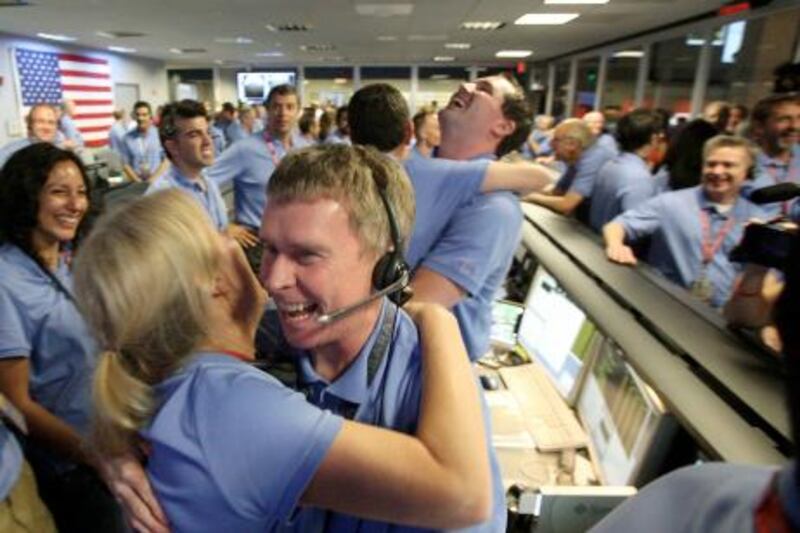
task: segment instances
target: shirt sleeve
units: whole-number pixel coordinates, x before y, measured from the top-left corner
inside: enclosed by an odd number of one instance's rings
[[[662,222],[662,209],[663,201],[659,195],[647,201],[635,208],[624,212],[615,218],[612,222],[620,223],[624,228],[627,237],[634,241],[653,233],[659,228]]]
[[[633,183],[632,183],[622,196],[620,208],[623,212],[637,207],[653,196],[655,191],[654,187],[654,183],[642,180],[637,180]]]
[[[243,171],[245,167],[242,163],[241,156],[241,142],[227,147],[212,166],[207,169],[206,173],[209,178],[215,181],[217,185],[221,187],[231,181],[235,180],[238,176],[239,172]]]
[[[0,327],[0,358],[28,357],[32,349],[31,340],[31,336],[28,331],[25,318],[6,287],[0,286]]]
[[[189,415],[197,428],[197,435],[209,464],[209,471],[228,501],[244,515],[274,517],[282,522],[288,519],[342,427],[342,419],[308,403],[303,396],[288,389],[270,377],[252,372],[209,372],[193,386],[194,399]]]
[[[575,177],[568,191],[578,194],[585,198],[590,198],[592,194],[595,179],[601,167],[606,161],[610,159],[608,152],[600,147],[596,147],[586,152],[584,157],[581,157],[576,164]]]
[[[508,193],[492,193],[484,195],[481,199],[458,210],[447,226],[444,233],[426,257],[422,260],[422,265],[446,277],[470,294],[477,294],[487,278],[497,266],[508,249],[517,245],[519,241],[522,217],[518,201]]]

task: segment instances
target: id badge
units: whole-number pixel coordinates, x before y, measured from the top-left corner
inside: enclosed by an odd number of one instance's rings
[[[692,295],[708,304],[711,300],[713,295],[713,286],[704,272],[692,283],[690,290]]]

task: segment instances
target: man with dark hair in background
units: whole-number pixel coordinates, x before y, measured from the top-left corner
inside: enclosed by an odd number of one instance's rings
[[[261,259],[261,247],[257,236],[267,198],[266,194],[267,184],[272,173],[287,152],[308,145],[307,141],[294,132],[300,109],[299,98],[295,87],[287,84],[272,87],[265,102],[268,116],[267,126],[260,134],[247,137],[226,148],[220,157],[207,171],[208,177],[216,181],[220,186],[232,180],[234,188],[235,222],[230,224],[229,232],[244,248],[251,266],[257,273]]]
[[[350,129],[348,115],[348,105],[337,107],[336,114],[336,130],[328,136],[325,142],[332,144],[351,144],[350,133]]]
[[[416,113],[413,118],[414,132],[415,142],[412,154],[417,156],[426,157],[432,157],[435,149],[439,146],[441,139],[441,132],[438,120],[438,114],[436,110],[430,107],[425,107]]]
[[[187,193],[197,200],[207,213],[217,230],[224,231],[228,225],[226,206],[215,181],[205,178],[204,169],[214,163],[214,152],[213,143],[209,133],[206,108],[199,102],[187,99],[176,103],[169,104],[163,109],[159,126],[159,134],[162,145],[167,157],[172,163],[170,168],[149,185],[146,194],[169,188],[177,188]]]
[[[590,224],[595,231],[600,232],[603,226],[621,213],[638,205],[655,194],[654,180],[647,162],[651,152],[660,146],[661,124],[659,119],[652,111],[640,109],[623,116],[617,124],[617,138],[621,152],[618,156],[604,164],[599,171],[592,194],[590,209]]]
[[[144,101],[139,101],[134,104],[132,116],[136,123],[136,127],[126,133],[123,139],[121,156],[123,161],[123,171],[130,181],[149,181],[153,178],[157,177],[166,169],[168,162],[164,157],[157,129],[153,123],[152,110],[150,104]]]

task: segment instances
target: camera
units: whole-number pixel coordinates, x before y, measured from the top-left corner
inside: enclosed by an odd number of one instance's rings
[[[745,229],[743,237],[739,244],[732,250],[729,257],[732,262],[751,263],[784,271],[797,231],[797,227],[790,223],[779,221],[765,224],[759,223],[751,223]]]

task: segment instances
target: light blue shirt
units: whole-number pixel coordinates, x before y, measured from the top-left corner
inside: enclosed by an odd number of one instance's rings
[[[751,181],[746,182],[742,189],[742,195],[748,198],[753,191],[766,187],[787,182],[800,183],[800,144],[795,143],[791,151],[791,159],[787,162],[769,156],[762,151],[757,154],[755,169],[755,178]],[[763,205],[762,208],[769,218],[783,214],[784,202]],[[786,205],[787,214],[792,215],[797,212],[798,204],[796,200],[790,200]]]
[[[141,434],[152,445],[147,466],[149,479],[174,531],[247,533],[275,531],[290,518],[304,492],[341,429],[343,419],[309,404],[302,395],[292,391],[267,374],[229,356],[216,353],[198,353],[185,367],[156,387],[159,407],[149,426]]]
[[[576,163],[568,166],[565,172],[556,184],[555,188],[563,193],[572,192],[579,194],[585,199],[591,198],[593,191],[595,181],[601,167],[615,156],[613,152],[596,142],[583,151]]]
[[[123,119],[115,122],[109,130],[109,147],[112,151],[117,152],[121,156],[124,149],[123,145],[125,136],[129,131]]]
[[[182,190],[188,193],[199,202],[209,216],[216,229],[222,232],[228,225],[227,209],[216,182],[207,178],[204,171],[198,180],[190,180],[179,171],[173,164],[170,168],[148,185],[145,194],[151,194],[156,191],[174,188]]]
[[[701,465],[684,467],[656,480],[645,487],[640,492],[613,511],[590,531],[594,533],[606,533],[646,531],[650,533],[694,532],[721,533],[751,533],[755,531],[755,514],[776,471],[772,468],[724,463],[709,463]],[[797,488],[793,480],[794,466],[788,466],[780,472],[779,496],[787,517],[794,528],[800,528],[800,502],[797,497]],[[786,480],[790,484],[791,490],[783,491]]]
[[[342,134],[340,130],[337,129],[325,139],[324,144],[342,144],[351,145],[352,143],[350,137]]]
[[[371,382],[368,386],[368,358],[378,337],[384,314],[391,303],[384,299],[380,318],[359,354],[341,376],[330,384],[315,373],[309,353],[300,353],[298,366],[300,383],[309,390],[308,400],[321,408],[341,413],[355,409],[354,420],[375,426],[393,429],[405,433],[416,432],[419,415],[422,386],[422,368],[418,329],[404,311],[397,312],[392,339]],[[311,508],[302,508],[290,529],[299,533],[334,532],[390,533],[427,531],[422,529],[367,520]],[[501,475],[491,442],[487,441],[493,477],[493,516],[485,523],[462,531],[493,533],[505,531],[506,507]],[[489,426],[488,409],[484,403],[483,410],[488,440],[491,434]]]
[[[31,397],[44,408],[82,434],[87,434],[91,404],[90,392],[91,380],[97,351],[86,325],[72,301],[36,263],[19,248],[11,244],[2,244],[0,248],[0,347],[0,359],[28,357],[30,370],[29,383]],[[72,291],[72,276],[67,266],[62,260],[54,274],[66,291]]]
[[[601,133],[598,137],[596,141],[597,144],[605,149],[615,155],[620,155],[620,149],[618,144],[614,136],[608,133]]]
[[[743,198],[739,198],[728,213],[721,213],[706,197],[701,185],[655,196],[637,207],[618,216],[614,221],[623,224],[628,239],[635,241],[648,235],[652,235],[647,261],[667,278],[687,288],[700,277],[703,269],[701,210],[708,213],[713,241],[731,217],[735,219],[734,224],[715,253],[707,269],[707,277],[713,287],[712,305],[719,308],[728,300],[734,280],[740,269],[740,265],[731,262],[728,258],[729,253],[740,241],[746,224],[750,218],[763,218],[762,209]]]
[[[22,468],[22,452],[20,447],[14,436],[8,428],[0,421],[0,503],[4,501],[17,482]]]
[[[478,195],[489,165],[488,160],[462,161],[422,157],[421,155],[410,157],[404,161],[404,167],[414,187],[416,206],[415,223],[406,255],[406,259],[412,269],[416,268],[422,259],[430,250],[436,242],[457,208],[465,205]]]
[[[245,138],[250,135],[244,131],[244,129],[238,121],[235,121],[230,123],[226,129],[225,134],[229,145],[237,141]]]
[[[213,143],[214,151],[215,158],[219,157],[226,147],[226,143],[224,135],[222,131],[218,128],[210,123],[208,131]]]
[[[647,163],[639,156],[630,152],[625,152],[604,164],[599,171],[592,194],[590,210],[590,224],[594,230],[600,232],[603,226],[621,213],[635,207],[655,194],[654,181]]]
[[[8,143],[1,148],[0,149],[0,171],[8,159],[16,152],[33,144],[32,140],[26,137],[26,138],[16,140]]]
[[[59,125],[59,129],[64,135],[66,139],[74,142],[78,148],[84,148],[84,140],[74,120],[66,114],[62,114]]]
[[[544,131],[536,129],[533,129],[529,137],[530,140],[538,144],[539,148],[538,152],[534,153],[533,152],[528,142],[525,143],[523,147],[523,153],[531,157],[546,157],[553,154],[552,141],[552,135]]]
[[[656,173],[653,178],[654,184],[654,194],[660,194],[671,190],[670,181],[670,174],[669,170],[666,165],[662,165]]]
[[[422,260],[421,265],[442,275],[461,287],[467,294],[453,309],[463,337],[469,358],[474,361],[484,356],[490,347],[490,335],[492,320],[491,305],[506,277],[514,254],[520,242],[523,217],[518,200],[512,193],[497,192],[478,196],[465,206],[457,211],[449,221],[442,235]]]
[[[207,176],[222,187],[232,180],[234,185],[235,222],[254,228],[259,228],[267,199],[266,190],[269,179],[277,165],[287,152],[281,141],[270,137],[268,142],[265,135],[261,133],[251,135],[227,148],[216,162],[207,171]],[[300,135],[292,135],[293,148],[306,147],[307,143]]]
[[[126,133],[123,139],[123,148],[121,155],[124,164],[129,166],[141,177],[147,177],[153,174],[162,162],[164,155],[160,141],[157,128],[151,125],[144,134],[137,127]]]

